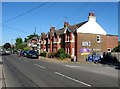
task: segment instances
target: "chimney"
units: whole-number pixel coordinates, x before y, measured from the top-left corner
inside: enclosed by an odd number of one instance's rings
[[[55,27],[51,27],[50,30],[50,32],[54,32],[55,31]]]
[[[91,12],[90,11],[89,16],[95,16],[93,12]]]
[[[70,26],[69,25],[69,23],[68,22],[64,22],[64,27]]]
[[[41,34],[42,36],[46,34],[44,33],[43,31]]]
[[[88,17],[88,21],[96,21],[96,18],[94,12],[90,12]]]

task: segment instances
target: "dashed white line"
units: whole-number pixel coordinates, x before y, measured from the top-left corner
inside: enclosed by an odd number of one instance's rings
[[[74,81],[81,84],[85,85],[89,87],[91,87],[91,85],[78,80],[70,77],[62,74],[58,72],[55,72],[55,74],[59,75],[66,78]]]
[[[77,66],[65,65],[67,67],[79,67]]]
[[[44,69],[46,68],[44,66],[40,66],[40,65],[34,63],[34,65]]]
[[[30,62],[26,60],[25,60],[23,61]]]

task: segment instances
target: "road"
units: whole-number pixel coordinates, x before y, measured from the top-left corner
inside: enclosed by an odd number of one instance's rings
[[[22,57],[18,57],[17,55],[12,55],[14,54],[10,55],[3,56],[3,64],[5,80],[5,83],[7,87],[118,87],[118,79],[117,77],[109,76],[102,74],[92,72],[88,71],[84,71],[83,69],[79,68],[70,67],[63,63],[51,62],[46,61],[43,59],[30,59]]]

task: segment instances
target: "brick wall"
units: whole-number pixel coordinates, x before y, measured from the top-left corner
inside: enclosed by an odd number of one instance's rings
[[[107,48],[111,48],[112,49],[116,47],[117,45],[118,47],[118,36],[107,35],[106,38],[106,44]]]
[[[80,33],[78,34],[77,35],[77,49],[74,50],[78,52],[76,52],[77,54],[77,59],[79,60],[83,58],[83,56],[81,56],[80,49],[83,48],[87,48],[91,49],[90,53],[95,52],[99,53],[100,52],[106,52],[106,36],[104,35],[100,35],[101,41],[101,43],[97,43],[96,37],[99,35],[93,34],[87,34],[83,33],[85,34]],[[90,46],[84,47],[83,45],[82,47],[82,42],[90,42]]]

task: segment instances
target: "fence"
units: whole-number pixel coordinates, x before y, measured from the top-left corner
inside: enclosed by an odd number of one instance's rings
[[[105,52],[103,54],[103,61],[106,62],[120,62],[120,52],[113,52],[109,53]]]
[[[120,63],[120,52],[113,52],[111,53],[112,57],[115,57]]]

